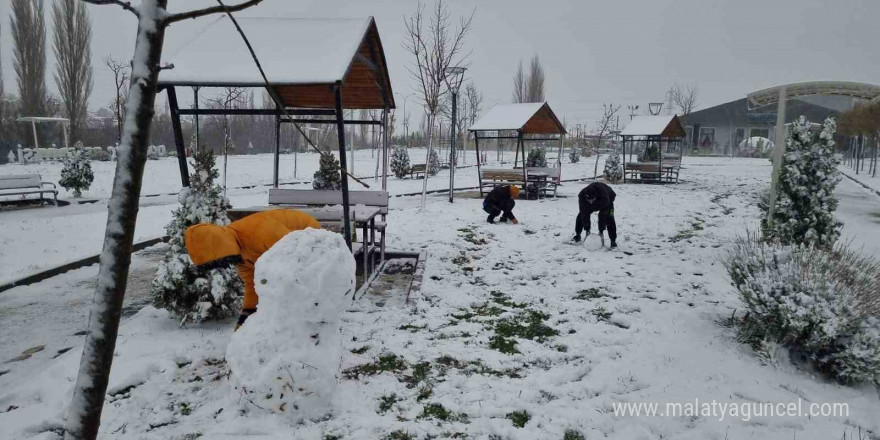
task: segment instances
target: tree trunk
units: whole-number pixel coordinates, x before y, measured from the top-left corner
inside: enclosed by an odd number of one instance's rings
[[[428,147],[425,165],[425,169],[422,193],[421,204],[420,206],[423,211],[426,206],[427,185],[430,166],[430,161],[432,150],[434,114],[429,114],[428,118],[427,141]]]
[[[599,151],[601,148],[601,137],[602,135],[600,133],[600,137],[598,141],[598,146],[596,149],[596,156],[594,168],[594,179],[595,181],[598,177],[598,164],[600,155]]]
[[[65,440],[95,439],[98,433],[102,409],[110,372],[129,270],[134,232],[151,125],[154,113],[154,106],[165,27],[154,19],[163,15],[168,0],[144,0],[139,7],[140,13],[129,97],[127,107],[122,144],[118,147],[116,172],[108,208],[108,216],[94,302],[89,314],[88,329],[72,401],[68,412]]]

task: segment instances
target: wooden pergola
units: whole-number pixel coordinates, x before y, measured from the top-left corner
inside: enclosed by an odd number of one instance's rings
[[[363,19],[240,18],[236,20],[249,41],[266,75],[268,82],[263,78],[251,54],[229,18],[224,16],[200,29],[184,26],[169,27],[165,41],[168,47],[178,49],[165,59],[159,78],[159,87],[167,93],[182,184],[189,186],[186,153],[180,120],[180,116],[194,116],[198,131],[198,117],[208,115],[268,115],[276,118],[273,176],[273,186],[277,188],[279,183],[280,129],[282,123],[307,124],[336,124],[338,138],[340,167],[344,177],[347,169],[344,125],[375,125],[383,127],[383,190],[387,185],[387,135],[386,124],[388,113],[395,105],[385,57],[375,20],[371,17]],[[206,87],[235,87],[272,90],[279,101],[274,109],[199,109],[198,104],[198,90]],[[381,120],[345,120],[344,109],[376,109],[384,111]],[[342,178],[342,190],[345,237],[350,246],[349,190],[348,178]],[[194,92],[194,108],[181,110],[177,97],[177,87],[191,87]]]
[[[555,166],[561,169],[561,161],[565,128],[546,102],[536,103],[501,104],[493,107],[470,127],[469,131],[473,133],[476,151],[479,183],[481,194],[483,185],[481,170],[482,166],[479,147],[479,139],[516,139],[516,153],[514,166],[516,170],[521,152],[524,165],[526,161],[525,141],[559,141],[559,154]],[[526,181],[527,169],[522,166],[523,181]]]
[[[673,148],[678,149],[678,155],[675,161],[669,162],[678,162],[676,166],[680,166],[682,155],[682,149],[681,145],[686,133],[677,115],[659,115],[657,116],[636,116],[625,129],[621,131],[622,148],[624,167],[624,182],[626,182],[627,167],[632,167],[632,155],[638,144],[643,144],[646,149],[652,144],[656,144],[659,149],[658,167],[657,183],[663,183],[664,153]],[[627,160],[627,146],[629,146],[629,160]],[[647,179],[639,179],[644,181]]]

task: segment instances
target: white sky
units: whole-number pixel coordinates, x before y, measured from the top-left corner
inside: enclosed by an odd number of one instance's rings
[[[751,91],[783,83],[827,79],[880,83],[880,63],[876,54],[880,1],[872,0],[566,0],[519,1],[509,0],[447,0],[454,17],[476,11],[467,46],[472,52],[468,74],[485,96],[485,108],[510,101],[513,74],[520,59],[527,63],[532,54],[539,53],[546,72],[546,97],[554,111],[573,128],[577,122],[592,126],[604,103],[637,104],[644,110],[648,102],[663,101],[665,92],[674,81],[699,85],[699,109],[746,96]],[[268,0],[244,14],[254,16],[327,17],[375,16],[385,50],[399,109],[403,104],[403,96],[415,91],[406,67],[412,58],[401,48],[404,17],[415,11],[416,3],[410,0]],[[111,76],[100,60],[108,54],[126,59],[131,57],[136,23],[132,15],[115,6],[89,6],[93,27],[92,55],[95,85],[90,105],[93,110],[110,101],[113,91]],[[16,90],[9,30],[9,0],[0,0],[2,35],[0,51],[6,91]],[[47,0],[47,88],[58,94],[52,75],[54,63],[51,47],[51,0]],[[215,3],[205,0],[169,0],[171,11]],[[407,99],[407,111],[414,114],[412,121],[417,123],[418,94]],[[242,44],[236,34],[219,44]]]

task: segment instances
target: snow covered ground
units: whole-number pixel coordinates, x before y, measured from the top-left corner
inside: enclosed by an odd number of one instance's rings
[[[769,180],[769,163],[764,159],[684,158],[683,183],[669,186],[615,185],[620,250],[600,250],[592,239],[580,247],[569,244],[581,184],[564,184],[557,199],[517,202],[520,225],[487,225],[478,199],[459,198],[450,206],[442,195],[432,196],[425,213],[418,210],[418,197],[393,198],[389,222],[389,249],[428,250],[425,278],[413,309],[378,305],[365,298],[351,305],[343,317],[343,357],[333,418],[289,427],[284,418],[262,412],[229,385],[224,357],[233,322],[181,327],[163,311],[147,306],[123,322],[103,417],[101,438],[139,439],[248,438],[271,439],[363,439],[443,437],[485,439],[562,439],[566,430],[576,430],[589,439],[837,439],[880,430],[880,400],[873,386],[845,387],[793,366],[782,351],[764,362],[735,340],[734,332],[722,322],[740,307],[719,261],[734,237],[758,226],[757,196]],[[91,297],[96,266],[74,271],[41,283],[0,292],[0,362],[42,341],[46,348],[25,359],[0,366],[0,408],[0,438],[55,438],[70,395],[81,351],[76,331],[85,327],[82,305]],[[699,414],[663,418],[667,402],[685,404],[698,402],[798,404],[846,403],[846,416],[727,416]],[[875,232],[880,199],[845,179],[839,190],[845,239],[857,236],[867,251],[880,255],[880,235]],[[159,233],[175,200],[156,197],[155,213],[142,208],[139,226]],[[657,416],[615,414],[615,404],[660,403]],[[265,189],[230,193],[235,204],[264,203]],[[564,171],[564,178],[592,174],[591,159]],[[20,241],[7,226],[0,237],[15,249],[40,240]],[[391,192],[403,193],[422,182],[391,180]],[[42,231],[55,231],[68,215],[44,220]],[[0,213],[24,216],[68,209],[48,209]],[[55,236],[61,243],[81,232],[74,228]],[[134,266],[144,270],[150,267],[148,256],[139,256]],[[459,182],[477,179],[465,169],[458,172]],[[29,253],[6,259],[3,264],[29,259]],[[174,166],[164,180],[177,183]],[[430,183],[442,188],[447,181],[439,177]],[[72,258],[76,246],[58,252]],[[397,431],[413,436],[385,437]],[[100,220],[100,210],[88,214]]]

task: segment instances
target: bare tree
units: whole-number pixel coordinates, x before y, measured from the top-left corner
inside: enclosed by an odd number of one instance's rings
[[[686,116],[696,109],[698,96],[698,89],[696,85],[690,84],[684,86],[676,82],[669,91],[673,105],[677,108],[678,112],[681,116]]]
[[[246,95],[247,89],[239,87],[225,87],[219,95],[212,98],[207,98],[206,103],[208,108],[227,110],[239,108],[246,103]],[[234,149],[234,144],[231,129],[230,116],[226,114],[219,116],[223,133],[223,144],[222,148],[223,156],[223,168],[222,185],[225,193],[227,185],[228,154],[230,149]]]
[[[469,124],[475,123],[476,119],[482,111],[483,95],[477,88],[473,82],[469,82],[466,86],[465,91],[465,97],[468,104],[468,110]]]
[[[514,76],[514,90],[512,99],[513,103],[522,103],[526,102],[527,97],[528,93],[527,88],[527,81],[524,73],[522,64],[522,60],[520,60],[517,70]]]
[[[111,198],[108,204],[108,216],[93,306],[90,310],[87,335],[83,348],[79,371],[66,421],[65,440],[96,439],[99,430],[101,414],[114,352],[131,259],[132,246],[151,126],[155,110],[155,102],[165,30],[171,24],[212,14],[237,11],[256,5],[263,0],[248,0],[231,7],[223,6],[222,0],[218,0],[219,6],[178,13],[167,13],[167,0],[143,0],[137,7],[123,0],[82,0],[95,5],[117,5],[134,14],[139,21],[132,65],[131,84],[127,102],[122,142],[118,148],[117,163]]]
[[[545,75],[537,54],[535,54],[531,60],[527,85],[527,97],[525,102],[534,103],[543,102],[545,99],[544,87],[545,79]]]
[[[122,136],[123,121],[125,113],[125,101],[127,96],[129,77],[129,69],[126,64],[109,56],[104,59],[105,65],[110,69],[114,76],[115,94],[115,98],[109,103],[108,107],[113,114],[116,121],[117,133],[117,142],[121,142]]]
[[[69,124],[70,136],[72,140],[79,140],[88,118],[88,101],[93,87],[90,44],[91,40],[91,26],[85,5],[76,0],[58,0],[52,4],[52,12],[54,23],[54,51],[56,58],[56,72],[54,76]]]
[[[45,82],[45,68],[46,64],[45,45],[45,25],[43,0],[12,0],[10,24],[13,39],[14,67],[17,77],[21,114],[28,116],[41,116],[45,115],[47,96]]]
[[[598,178],[598,173],[599,151],[602,147],[602,143],[612,130],[617,113],[620,109],[620,105],[616,106],[610,103],[608,104],[603,104],[603,113],[600,119],[597,120],[594,132],[595,140],[595,150],[596,158],[594,168],[594,179]]]
[[[429,164],[431,152],[433,151],[433,126],[441,104],[441,99],[447,91],[443,86],[447,73],[447,69],[453,66],[465,67],[467,55],[463,53],[464,40],[471,27],[473,13],[467,18],[461,17],[456,28],[452,28],[450,14],[442,0],[436,0],[431,16],[425,19],[423,4],[419,4],[415,13],[404,21],[407,33],[403,46],[414,58],[414,63],[407,68],[417,84],[417,89],[422,95],[427,116],[428,155],[425,164]],[[428,176],[426,172],[423,183],[421,207],[425,208]]]

